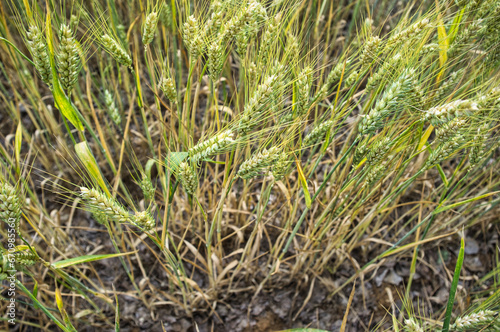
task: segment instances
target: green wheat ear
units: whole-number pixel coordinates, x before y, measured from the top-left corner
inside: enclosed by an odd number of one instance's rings
[[[14,223],[16,231],[20,230],[19,229],[19,225],[21,214],[21,200],[17,192],[16,188],[5,182],[0,184],[0,219],[6,223]]]
[[[404,330],[407,332],[424,332],[424,330],[420,324],[420,323],[416,321],[412,316],[411,318],[405,319],[404,324]]]
[[[280,156],[278,147],[272,147],[269,149],[265,149],[255,154],[249,159],[242,163],[237,174],[240,177],[244,179],[249,179],[253,177],[257,176],[270,167],[273,163],[277,161]]]
[[[46,84],[52,84],[52,72],[50,64],[48,49],[44,36],[42,32],[38,26],[31,24],[26,32],[26,41],[27,47],[31,54],[36,68],[42,79]]]
[[[144,25],[142,40],[144,44],[145,45],[146,45],[150,44],[153,40],[155,33],[156,28],[159,18],[159,16],[157,12],[151,12],[151,13],[147,15]]]
[[[118,62],[123,65],[127,67],[131,67],[132,63],[132,59],[124,48],[119,44],[117,40],[116,40],[108,34],[101,35],[101,43],[105,50]]]
[[[105,194],[94,188],[80,187],[80,196],[91,209],[91,210],[96,211],[96,210],[103,214],[108,218],[112,220],[116,221],[120,223],[124,223],[129,221],[131,217],[129,213],[115,198],[109,197]]]
[[[69,92],[73,89],[74,84],[77,82],[80,69],[80,57],[78,52],[77,43],[69,26],[63,23],[60,28],[60,46],[59,51],[56,56],[57,60],[57,64],[59,71],[61,84],[66,91]]]
[[[235,143],[234,137],[234,133],[230,130],[226,130],[216,134],[210,138],[206,140],[198,142],[195,146],[188,150],[190,160],[193,164],[197,164],[199,161],[224,152],[231,146]]]
[[[121,123],[121,116],[119,111],[115,104],[114,99],[112,95],[109,91],[110,90],[105,90],[104,93],[104,97],[106,108],[110,117],[112,120],[116,125],[120,125]]]
[[[150,231],[154,228],[156,224],[155,220],[149,211],[143,211],[142,212],[138,212],[131,218],[131,222],[145,231]]]
[[[188,194],[193,195],[198,187],[198,177],[194,168],[186,162],[181,162],[178,167],[177,174],[178,178],[179,178],[182,185]]]

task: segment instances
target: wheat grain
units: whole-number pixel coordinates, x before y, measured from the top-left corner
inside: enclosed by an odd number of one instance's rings
[[[175,85],[175,83],[171,77],[162,76],[159,81],[158,85],[160,89],[167,97],[172,103],[176,104],[177,102],[177,93]]]
[[[498,316],[498,312],[490,310],[483,310],[473,313],[457,318],[455,322],[451,327],[454,330],[459,331],[463,331],[474,328],[479,330],[483,326],[487,325],[492,321]]]
[[[183,162],[179,164],[178,171],[178,177],[180,180],[182,185],[188,194],[189,194],[193,195],[198,187],[198,178],[195,169],[192,167],[186,162]]]
[[[430,121],[432,125],[437,126],[442,125],[454,119],[454,118],[466,115],[471,115],[473,112],[478,111],[478,107],[477,103],[470,100],[459,100],[461,99],[442,105],[434,107],[423,113],[422,119],[425,121]]]
[[[76,40],[74,38],[71,30],[68,25],[62,24],[60,30],[60,49],[57,55],[58,65],[61,84],[66,91],[71,91],[78,78],[80,67],[80,58],[78,52]]]
[[[195,164],[201,160],[209,157],[213,155],[219,154],[226,151],[231,145],[235,143],[234,138],[233,140],[234,135],[231,130],[227,130],[215,135],[209,139],[201,141],[190,149],[189,149],[188,153],[191,161]]]
[[[28,31],[26,32],[27,40],[27,46],[33,58],[33,62],[39,74],[43,81],[47,84],[52,84],[52,74],[48,50],[47,46],[42,33],[39,28],[35,25],[30,25]]]
[[[159,16],[157,12],[151,12],[146,18],[144,25],[142,40],[144,45],[146,45],[150,44],[153,40],[155,33],[156,28],[159,18]]]
[[[21,201],[16,189],[16,188],[5,182],[0,184],[0,219],[6,223],[13,224],[16,232],[18,232],[21,214]]]
[[[132,223],[141,228],[145,231],[148,231],[153,230],[156,224],[155,220],[149,211],[143,211],[141,212],[137,212],[131,219]]]
[[[103,46],[110,54],[114,59],[124,66],[129,67],[132,65],[132,59],[124,49],[124,48],[120,46],[118,42],[108,34],[104,34],[101,38],[101,42]]]
[[[381,39],[377,36],[373,36],[368,40],[367,40],[365,44],[362,52],[359,59],[360,65],[363,68],[370,64],[375,58],[377,55],[381,41]]]
[[[365,134],[372,133],[383,125],[383,119],[389,115],[403,100],[403,98],[411,88],[412,76],[412,71],[411,70],[402,74],[387,90],[377,102],[372,110],[368,114],[364,115],[360,123],[359,128],[360,134],[364,135]]]
[[[275,162],[279,156],[279,151],[277,147],[271,147],[273,148],[263,150],[255,154],[249,159],[242,163],[237,174],[240,177],[244,179],[249,179],[253,177],[258,176],[264,170]]]
[[[420,324],[413,318],[412,318],[405,319],[405,325],[404,327],[405,331],[410,332],[424,332],[424,331]]]
[[[130,220],[130,214],[126,211],[124,207],[113,198],[107,196],[96,189],[92,188],[80,187],[80,195],[90,207],[93,211],[97,210],[101,212],[108,218],[115,221],[122,223],[126,222]]]

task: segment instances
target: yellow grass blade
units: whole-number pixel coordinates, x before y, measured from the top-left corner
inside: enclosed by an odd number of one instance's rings
[[[303,190],[307,208],[310,208],[312,202],[310,194],[308,190],[308,187],[306,178],[301,167],[300,162],[297,158],[295,158],[298,172],[299,179]]]
[[[427,142],[431,134],[434,129],[434,128],[431,124],[424,133],[419,143],[417,150],[418,151],[422,150],[425,145]]]
[[[56,269],[60,269],[75,265],[104,259],[117,257],[124,256],[136,253],[136,251],[132,252],[123,253],[115,254],[111,254],[93,255],[89,255],[77,257],[59,261],[52,264],[51,265],[52,268]]]
[[[441,13],[438,13],[438,17],[437,22],[438,20],[437,30],[438,34],[439,54],[439,59],[441,70],[437,76],[436,80],[438,84],[444,74],[445,68],[445,64],[447,60],[447,54],[449,46],[449,40],[446,31]],[[439,8],[439,6],[436,7]]]
[[[91,151],[88,146],[87,142],[80,142],[75,145],[75,151],[79,159],[82,163],[89,174],[92,180],[97,182],[101,189],[109,196],[111,195],[98,166],[98,165]]]

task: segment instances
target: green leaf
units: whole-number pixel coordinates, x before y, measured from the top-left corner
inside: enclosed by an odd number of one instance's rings
[[[118,298],[116,291],[115,292],[115,300],[116,304],[115,309],[115,332],[119,332],[120,330],[120,310]]]
[[[469,199],[456,203],[452,204],[442,207],[438,208],[435,212],[435,214],[440,213],[459,206],[478,200],[484,198],[488,197],[495,194],[499,193],[500,191],[495,191],[497,192],[493,192],[482,195]]]
[[[0,37],[0,41],[3,41],[13,48],[17,52],[26,60],[34,66],[36,65],[23,53],[19,50],[16,46],[6,39],[2,37]]]
[[[428,140],[430,136],[434,129],[434,128],[431,124],[427,129],[422,136],[418,146],[417,151],[420,151],[424,146]]]
[[[449,182],[444,171],[440,165],[441,164],[437,164],[436,167],[437,168],[442,180],[444,183],[447,188],[449,184]]]
[[[452,43],[457,33],[464,14],[465,12],[465,6],[461,11],[456,14],[449,30],[448,34],[449,38],[449,42]]]
[[[79,159],[82,163],[89,174],[92,180],[97,182],[101,189],[109,196],[111,195],[98,166],[98,165],[86,141],[75,144],[75,151]]]
[[[36,298],[38,294],[38,283],[35,279],[34,281],[33,296]]]
[[[44,305],[37,300],[37,299],[20,281],[16,280],[17,286],[19,288],[27,295],[28,295],[35,305],[39,308],[62,330],[66,332],[72,331],[69,329],[54,316]]]
[[[128,255],[135,253],[135,251],[133,252],[114,254],[91,255],[81,256],[60,261],[56,262],[50,265],[55,269],[59,269],[79,264],[110,258],[118,257]]]
[[[180,163],[184,161],[188,156],[188,152],[169,152],[169,153],[166,158],[166,162],[167,166],[170,171],[175,173]]]
[[[445,64],[448,58],[447,53],[449,46],[449,39],[447,35],[443,18],[441,13],[438,13],[438,19],[437,17],[438,22],[437,27],[438,38],[439,50],[439,59],[441,71],[437,74],[437,82],[439,83],[445,71]]]
[[[444,321],[443,323],[442,332],[448,332],[454,303],[455,296],[458,285],[461,270],[464,258],[464,238],[461,239],[461,244],[453,279],[450,290],[448,302]]]

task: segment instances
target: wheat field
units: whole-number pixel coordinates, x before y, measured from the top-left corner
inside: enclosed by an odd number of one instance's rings
[[[0,0],[0,208],[2,329],[17,331],[490,331],[500,330],[500,172],[500,1],[496,0],[338,0],[59,0]]]

